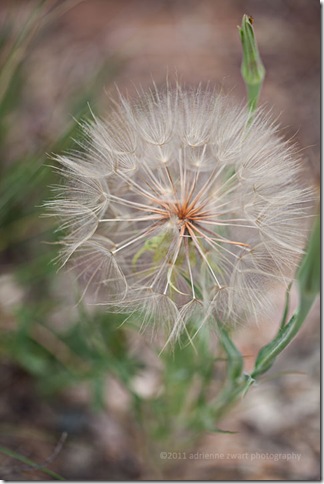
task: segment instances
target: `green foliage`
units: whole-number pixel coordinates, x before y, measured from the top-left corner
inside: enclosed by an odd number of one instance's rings
[[[53,311],[63,303],[53,296],[57,269],[53,261],[57,255],[57,239],[56,226],[43,217],[42,203],[52,197],[50,187],[58,182],[57,175],[49,164],[48,153],[59,153],[71,148],[80,135],[80,121],[92,117],[88,103],[95,105],[97,96],[109,82],[113,82],[123,65],[117,58],[105,62],[95,73],[91,82],[74,90],[73,96],[68,100],[69,119],[62,122],[61,133],[51,139],[41,140],[31,149],[15,159],[8,153],[7,136],[13,128],[13,120],[18,116],[27,94],[25,78],[28,67],[29,54],[38,41],[38,35],[55,12],[55,8],[47,12],[48,2],[41,0],[31,12],[18,36],[12,35],[9,23],[0,26],[0,189],[0,265],[13,276],[23,293],[23,300],[15,305],[0,323],[0,356],[8,362],[18,365],[34,377],[40,395],[50,395],[85,381],[92,391],[94,409],[103,407],[103,382],[108,374],[112,374],[126,385],[141,365],[127,354],[125,330],[120,328],[121,318],[107,314],[95,314],[90,316],[80,309],[78,320],[66,322],[66,331],[56,331],[51,322]],[[9,449],[1,448],[1,452],[33,467],[34,463]],[[54,478],[61,477],[45,468],[41,470]],[[10,323],[9,330],[5,323],[6,317]]]
[[[320,216],[318,215],[314,224],[312,235],[309,242],[307,251],[297,274],[297,278],[299,286],[299,290],[301,297],[313,299],[320,291],[321,274],[320,255],[321,249]]]
[[[55,480],[65,480],[63,477],[47,468],[46,466],[40,466],[36,463],[30,459],[18,453],[4,447],[0,446],[0,453],[7,456],[12,458],[26,465],[20,470],[26,470],[30,471],[34,469],[36,471],[40,471]]]
[[[41,304],[37,303],[19,309],[16,314],[17,330],[6,335],[4,341],[7,356],[16,362],[37,378],[38,387],[42,394],[52,394],[85,381],[93,390],[93,400],[96,408],[102,399],[98,393],[104,389],[102,383],[108,374],[113,375],[126,386],[129,385],[131,379],[141,367],[141,363],[128,355],[125,331],[121,324],[121,318],[105,313],[100,313],[90,316],[80,312],[80,320],[76,321],[68,330],[60,334],[46,324],[46,317],[53,309],[54,302],[50,305],[45,303]]]
[[[274,339],[260,350],[255,363],[255,367],[251,375],[253,379],[269,370],[277,357],[293,339],[300,329],[320,290],[320,265],[319,261],[320,253],[320,218],[318,216],[314,225],[313,232],[309,242],[308,248],[299,269],[297,273],[297,279],[299,287],[299,305],[296,311],[288,323],[281,325],[277,334]],[[284,315],[287,312],[285,307]],[[287,299],[286,306],[289,304]]]

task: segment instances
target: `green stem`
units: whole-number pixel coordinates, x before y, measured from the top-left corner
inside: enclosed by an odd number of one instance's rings
[[[319,292],[320,284],[320,265],[318,260],[320,252],[320,218],[317,217],[307,251],[303,260],[297,273],[297,280],[299,284],[299,296],[300,300],[298,308],[287,324],[286,319],[289,303],[289,286],[286,296],[286,302],[283,315],[279,329],[273,340],[261,349],[256,359],[254,368],[251,374],[247,375],[243,373],[243,362],[242,357],[239,351],[235,346],[229,335],[219,323],[218,327],[219,339],[224,350],[227,356],[227,381],[222,391],[212,404],[212,413],[216,423],[238,399],[246,393],[257,377],[263,374],[270,369],[278,355],[285,349],[298,333],[304,322]]]
[[[218,323],[217,330],[220,343],[226,354],[227,360],[227,376],[225,385],[221,392],[211,404],[211,410],[214,421],[217,425],[218,421],[238,399],[241,394],[245,392],[250,384],[249,379],[243,372],[243,358],[240,352],[236,347],[231,338],[228,332],[221,323]]]
[[[254,379],[267,371],[273,364],[277,356],[284,350],[297,334],[306,318],[307,315],[314,301],[315,296],[311,298],[303,297],[299,307],[288,323],[280,329],[275,338],[268,344],[261,349],[257,357],[254,370],[251,374],[251,378]]]
[[[297,273],[297,279],[299,286],[299,306],[295,313],[287,324],[281,324],[278,332],[274,339],[260,350],[255,363],[255,367],[251,375],[254,378],[266,372],[272,365],[275,359],[286,347],[294,338],[300,329],[320,290],[320,265],[319,261],[320,249],[320,217],[318,216],[314,225],[314,228],[309,242],[308,249]],[[287,311],[288,300],[286,301],[285,314]]]

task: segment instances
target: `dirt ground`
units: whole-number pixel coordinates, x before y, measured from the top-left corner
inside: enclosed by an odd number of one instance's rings
[[[320,121],[320,3],[316,0],[86,0],[72,8],[45,30],[35,43],[27,64],[26,97],[8,144],[9,159],[29,151],[37,141],[53,137],[70,115],[65,102],[81,84],[88,82],[101,63],[109,60],[116,70],[113,79],[121,91],[133,92],[138,85],[149,86],[152,78],[159,84],[176,75],[183,82],[194,85],[200,82],[215,84],[242,100],[246,94],[240,75],[241,51],[237,28],[244,13],[252,15],[260,49],[267,72],[261,102],[269,106],[279,118],[287,138],[293,136],[302,149],[305,175],[315,187],[319,185]],[[320,423],[319,416],[320,348],[319,305],[318,301],[298,337],[277,361],[268,379],[262,380],[224,420],[222,427],[238,433],[206,435],[192,457],[186,455],[168,462],[168,477],[178,480],[320,480]],[[87,388],[77,386],[51,401],[38,399],[34,379],[9,361],[2,361],[0,373],[0,445],[24,454],[41,466],[50,463],[49,467],[69,480],[129,480],[150,479],[150,473],[138,456],[129,433],[127,421],[116,410],[122,398],[116,385],[117,404],[107,403],[107,410],[96,413],[90,410]],[[274,331],[270,321],[264,321],[258,328],[252,327],[238,332],[237,343],[247,357],[247,368],[260,347]],[[41,480],[45,475],[7,457],[0,456],[0,478],[8,480]],[[1,1],[0,19],[8,15],[23,18],[32,1]],[[99,108],[104,112],[112,85],[107,83],[102,89]],[[68,433],[66,441],[59,444],[64,432]]]

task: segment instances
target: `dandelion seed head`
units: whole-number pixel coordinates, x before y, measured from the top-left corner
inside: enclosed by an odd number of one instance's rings
[[[146,93],[141,91],[137,100],[130,102],[122,96],[106,120],[95,119],[84,126],[84,139],[81,143],[82,151],[56,157],[65,180],[55,199],[47,203],[53,214],[61,217],[64,231],[62,262],[74,261],[78,278],[86,280],[83,295],[90,293],[94,302],[125,313],[136,312],[142,326],[167,327],[171,339],[178,337],[193,318],[198,326],[214,319],[233,324],[246,318],[257,318],[267,305],[269,287],[275,284],[288,285],[303,251],[307,230],[302,228],[312,204],[312,191],[299,183],[300,165],[296,150],[278,135],[278,127],[264,110],[259,110],[251,120],[245,106],[239,106],[229,97],[210,89],[183,90],[180,86],[162,91],[154,87]]]

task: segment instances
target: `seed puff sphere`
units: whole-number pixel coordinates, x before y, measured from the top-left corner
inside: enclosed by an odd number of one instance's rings
[[[296,149],[278,135],[278,127],[264,110],[257,111],[251,118],[245,106],[239,106],[229,97],[210,89],[186,90],[180,87],[161,91],[154,86],[146,93],[140,92],[136,101],[130,102],[121,95],[106,120],[95,119],[84,126],[84,137],[79,150],[66,156],[56,156],[65,181],[56,191],[55,199],[46,203],[52,213],[61,218],[65,236],[61,255],[63,265],[70,259],[75,263],[77,277],[84,280],[83,295],[90,292],[93,303],[108,305],[109,310],[135,314],[143,327],[149,325],[167,328],[170,338],[176,338],[192,319],[198,326],[212,320],[230,324],[257,317],[267,307],[269,287],[276,283],[288,284],[300,259],[305,242],[306,230],[302,228],[312,200],[311,191],[300,184],[300,168]]]

